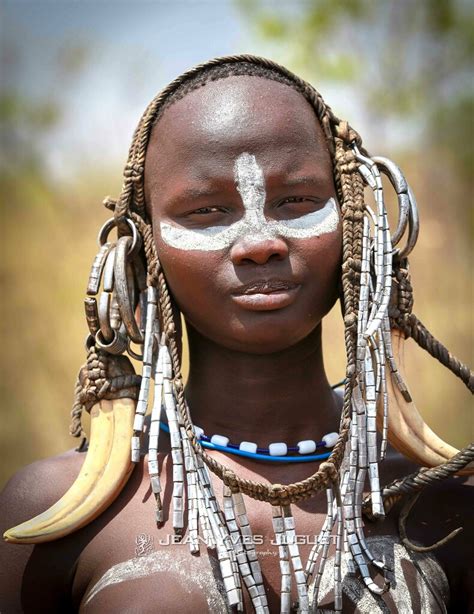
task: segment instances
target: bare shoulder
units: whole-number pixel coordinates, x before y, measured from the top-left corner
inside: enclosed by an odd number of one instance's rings
[[[2,538],[0,545],[0,612],[7,614],[19,612],[37,611],[38,599],[43,604],[45,611],[68,611],[65,602],[71,567],[70,556],[64,540],[35,546],[26,544],[19,545],[5,543]],[[44,511],[58,500],[68,489],[76,477],[85,458],[85,454],[70,450],[62,454],[37,461],[19,470],[8,482],[0,495],[0,527],[2,534],[8,529]]]
[[[7,496],[11,490],[15,491],[18,497],[29,499],[31,495],[31,489],[38,490],[38,495],[47,497],[48,491],[52,490],[53,497],[57,494],[58,489],[76,476],[77,472],[85,459],[86,454],[78,452],[73,448],[61,454],[36,461],[22,468],[10,478],[1,494],[2,497]],[[38,479],[43,480],[42,485],[38,484]]]

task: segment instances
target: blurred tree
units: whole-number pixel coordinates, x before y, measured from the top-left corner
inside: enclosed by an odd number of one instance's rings
[[[370,109],[370,124],[379,130],[390,119],[407,121],[417,137],[422,136],[428,144],[454,152],[459,171],[466,175],[472,168],[472,138],[466,138],[466,129],[472,137],[473,99],[472,63],[474,44],[474,5],[471,0],[387,0],[381,3],[374,0],[311,0],[286,3],[257,0],[238,0],[238,4],[263,40],[277,47],[279,57],[297,72],[318,83],[322,80],[357,86],[357,95],[365,108]]]
[[[91,210],[91,203],[98,202],[105,192],[106,178],[86,176],[78,169],[76,181],[64,185],[52,177],[45,157],[51,133],[59,128],[68,96],[68,83],[80,76],[86,57],[82,46],[70,45],[58,50],[50,59],[47,72],[39,74],[36,92],[25,56],[29,51],[21,47],[20,37],[5,36],[1,40],[0,142],[0,213],[2,228],[0,252],[0,335],[2,339],[2,353],[0,357],[0,395],[2,411],[0,485],[17,468],[40,457],[57,453],[74,445],[67,430],[73,382],[84,355],[82,346],[84,329],[81,313],[82,285],[77,283],[78,278],[85,278],[101,212]]]
[[[70,81],[78,78],[87,60],[87,50],[84,44],[69,44],[58,50],[48,65],[51,80],[62,84],[63,88],[51,90],[46,82],[40,92],[32,94],[28,84],[24,82],[28,73],[25,67],[28,59],[18,40],[5,35],[2,39],[1,52],[2,84],[0,94],[0,179],[9,185],[15,184],[21,176],[21,180],[12,190],[15,195],[27,179],[47,181],[43,151],[45,140],[61,120],[64,94]]]

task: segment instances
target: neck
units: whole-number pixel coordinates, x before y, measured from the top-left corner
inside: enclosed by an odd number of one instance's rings
[[[319,439],[326,433],[338,430],[339,415],[337,400],[327,380],[323,364],[321,340],[321,324],[309,336],[296,345],[283,351],[266,355],[257,355],[238,352],[217,345],[188,326],[191,370],[185,391],[194,424],[204,429],[206,435],[220,434],[229,437],[230,442],[253,441],[263,448],[274,442],[284,442],[291,446],[304,439]]]

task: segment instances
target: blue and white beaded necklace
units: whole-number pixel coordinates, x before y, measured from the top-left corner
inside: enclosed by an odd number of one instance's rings
[[[317,454],[313,454],[317,449],[324,450],[328,450],[334,446],[338,438],[338,433],[334,432],[328,433],[320,441],[308,440],[299,441],[296,446],[289,446],[284,442],[271,443],[268,448],[258,447],[256,443],[244,441],[239,444],[231,443],[227,437],[217,434],[210,436],[206,436],[200,427],[194,426],[195,432],[201,444],[204,448],[221,451],[248,458],[276,462],[307,462],[326,459],[330,456],[330,452],[326,451]],[[160,426],[165,432],[169,433],[169,429],[165,422],[160,422]],[[289,454],[295,454],[293,457]]]
[[[317,461],[327,459],[330,455],[330,450],[336,443],[339,435],[335,431],[325,434],[320,441],[310,440],[302,440],[294,446],[290,446],[282,442],[271,443],[268,448],[260,447],[254,442],[243,441],[239,444],[230,442],[228,437],[218,434],[207,436],[201,427],[194,425],[195,434],[204,448],[225,452],[255,460],[263,460],[273,462],[284,462],[289,463]],[[160,428],[169,433],[168,425],[160,420]],[[344,385],[344,380],[332,386],[332,389],[336,389]],[[317,450],[321,451],[314,455]]]

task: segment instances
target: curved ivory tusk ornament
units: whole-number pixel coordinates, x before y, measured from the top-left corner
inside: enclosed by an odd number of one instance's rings
[[[90,443],[86,458],[78,476],[73,484],[61,499],[45,512],[5,532],[4,539],[12,543],[39,543],[52,541],[76,531],[96,518],[114,501],[128,480],[135,465],[130,460],[130,440],[133,433],[133,424],[135,409],[135,401],[128,398],[111,400],[103,400],[94,405],[91,411],[91,432]]]
[[[447,462],[459,451],[444,441],[430,429],[418,411],[413,401],[407,402],[391,377],[387,377],[387,388],[389,403],[388,439],[395,449],[411,460],[423,466],[432,467]],[[393,355],[399,372],[406,383],[404,367],[404,334],[397,329],[392,328],[391,333]],[[466,475],[474,474],[474,467],[468,467],[459,472],[459,474]],[[381,408],[379,408],[377,419],[379,429],[381,430],[382,422],[382,415]]]
[[[136,401],[128,398],[109,401],[104,400],[94,405],[91,411],[91,436],[86,458],[75,482],[60,500],[43,513],[5,532],[4,537],[6,542],[32,544],[52,541],[70,534],[92,521],[111,505],[126,484],[135,465],[130,459],[130,441],[132,436]],[[392,378],[387,378],[387,390],[389,398],[389,415],[388,437],[390,442],[400,453],[421,465],[431,467],[447,461],[459,451],[440,439],[426,424],[413,403],[405,400]],[[404,334],[396,328],[391,330],[393,355],[400,374],[404,380]],[[474,468],[465,468],[460,474],[474,474]],[[382,412],[380,407],[377,420],[381,429]]]

